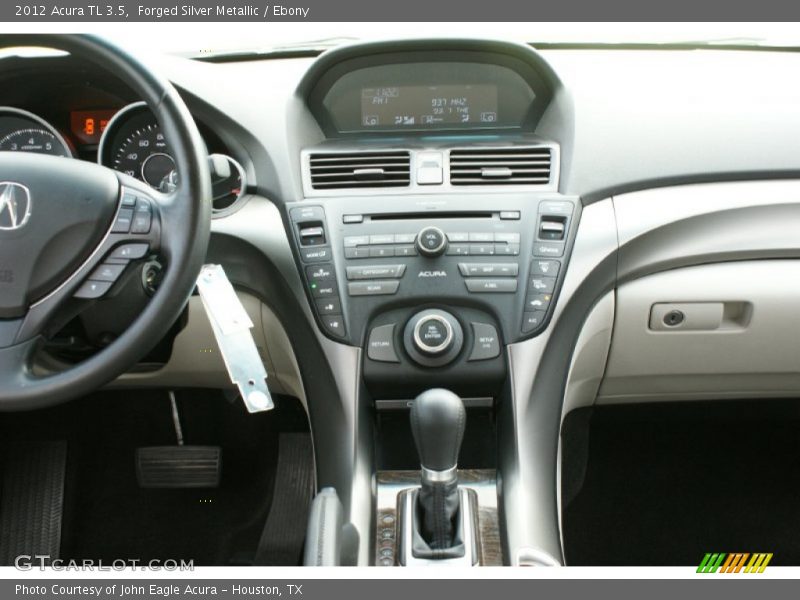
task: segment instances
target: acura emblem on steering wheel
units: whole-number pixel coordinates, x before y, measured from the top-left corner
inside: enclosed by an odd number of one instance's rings
[[[5,182],[0,182],[0,230],[14,230],[19,229],[25,225],[29,218],[31,213],[31,198],[30,193],[27,187],[19,183],[7,181]]]

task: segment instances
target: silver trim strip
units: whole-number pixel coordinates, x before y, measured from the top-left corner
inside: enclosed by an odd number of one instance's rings
[[[421,465],[421,477],[422,481],[434,484],[439,483],[449,483],[453,481],[457,478],[457,464],[446,470],[440,471],[429,469]]]

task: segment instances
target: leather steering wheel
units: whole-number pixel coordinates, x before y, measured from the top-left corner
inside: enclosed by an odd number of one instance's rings
[[[98,37],[67,35],[0,35],[0,47],[38,46],[63,50],[117,76],[148,104],[170,144],[181,182],[175,192],[162,193],[131,177],[86,161],[22,152],[0,152],[0,218],[8,210],[8,222],[0,221],[0,411],[26,410],[57,404],[96,390],[130,368],[155,345],[180,314],[192,291],[206,254],[210,229],[211,186],[205,146],[189,111],[172,85],[121,49]],[[102,263],[126,264],[130,249],[144,247],[164,258],[166,269],[158,289],[137,319],[111,344],[83,362],[56,373],[34,373],[33,358],[54,318],[66,312],[78,313],[97,287],[88,280]]]

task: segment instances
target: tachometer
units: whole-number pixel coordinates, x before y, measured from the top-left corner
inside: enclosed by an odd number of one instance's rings
[[[61,156],[69,156],[69,153],[52,133],[43,129],[31,128],[18,130],[8,134],[0,139],[0,151],[16,151],[31,152]]]
[[[36,115],[19,109],[7,107],[0,107],[0,151],[29,152],[66,157],[72,157],[72,152],[63,137],[48,123]]]

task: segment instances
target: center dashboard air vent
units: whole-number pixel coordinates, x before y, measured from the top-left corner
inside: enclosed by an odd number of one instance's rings
[[[545,146],[539,147],[510,147],[454,149],[450,153],[450,185],[546,185],[550,183],[551,177],[552,149]]]
[[[374,152],[312,153],[309,157],[311,184],[314,189],[369,188],[410,186],[410,153],[406,151],[382,151]]]

